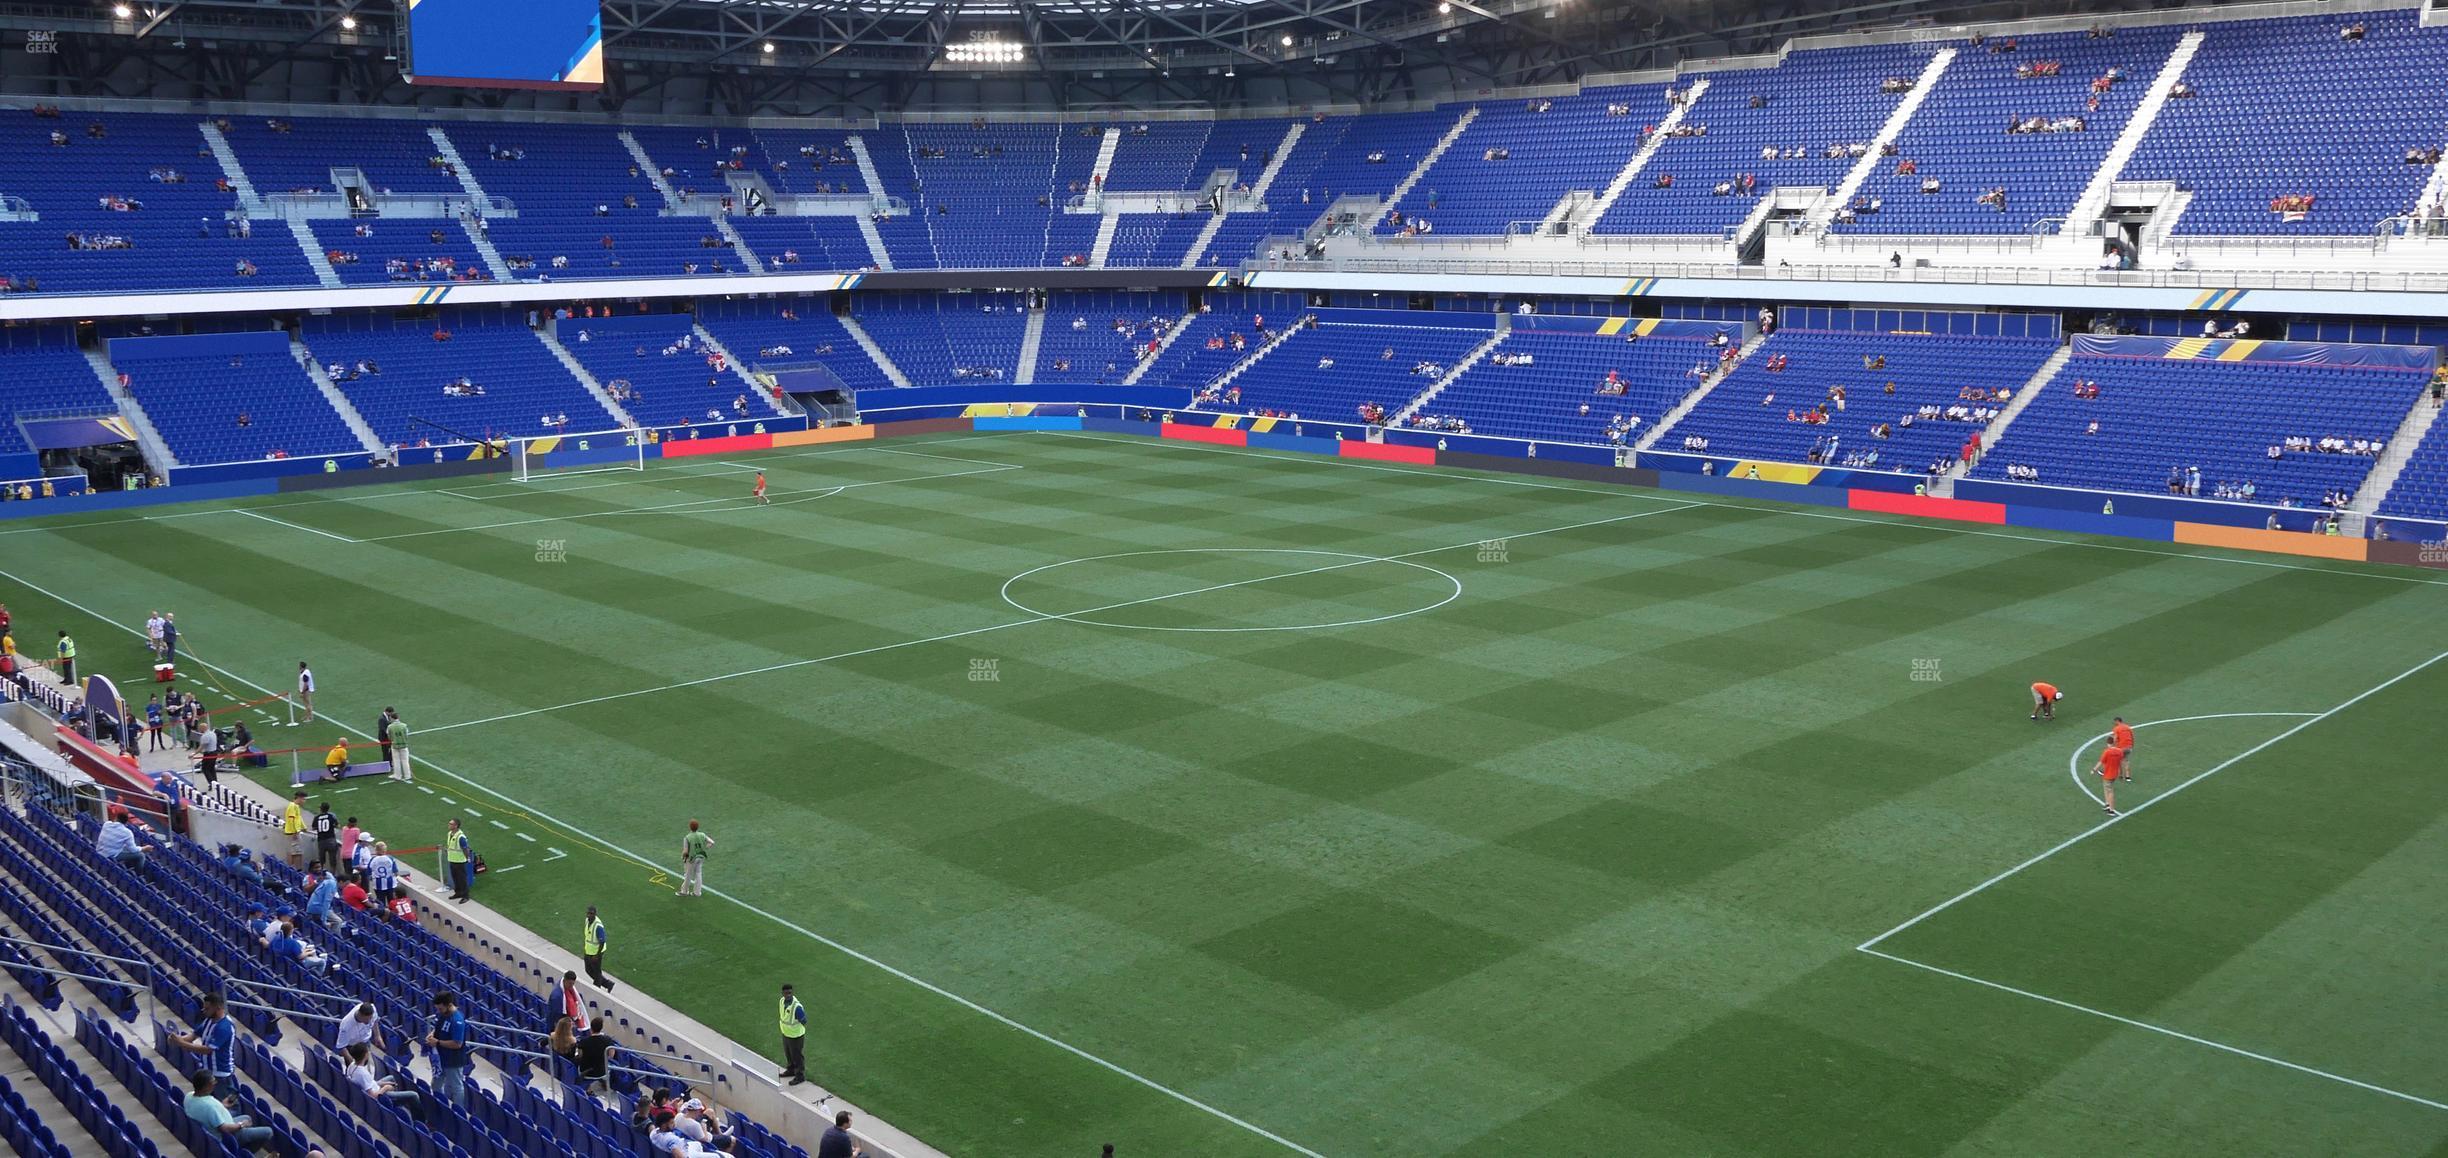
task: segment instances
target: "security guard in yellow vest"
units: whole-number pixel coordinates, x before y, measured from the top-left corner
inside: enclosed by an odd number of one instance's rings
[[[75,667],[77,654],[76,644],[67,631],[63,630],[58,633],[55,673],[62,685],[73,685],[76,679]]]
[[[779,1007],[779,1029],[783,1042],[786,1064],[778,1076],[789,1079],[791,1085],[804,1083],[804,1045],[807,1017],[804,1007],[795,996],[792,985],[784,984],[781,988]]]
[[[617,985],[603,973],[603,958],[608,946],[608,932],[599,918],[596,907],[590,905],[586,911],[582,931],[581,952],[589,979],[607,992],[612,991]]]

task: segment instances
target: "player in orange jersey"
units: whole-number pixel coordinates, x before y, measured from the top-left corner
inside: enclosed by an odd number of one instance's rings
[[[2030,718],[2034,720],[2054,720],[2054,704],[2063,698],[2061,691],[2055,685],[2045,682],[2036,682],[2030,686],[2034,700],[2034,708]]]
[[[2121,779],[2130,781],[2133,777],[2132,766],[2134,743],[2134,730],[2119,716],[2114,718],[2109,742],[2111,747],[2122,750],[2124,754]]]
[[[765,475],[761,470],[756,473],[753,494],[759,504],[770,504],[770,500],[767,494],[767,480]]]
[[[2114,798],[2114,785],[2121,779],[2125,778],[2123,770],[2128,750],[2111,745],[2103,749],[2101,756],[2093,771],[2103,782],[2103,809],[2112,817],[2121,815],[2116,808]]]

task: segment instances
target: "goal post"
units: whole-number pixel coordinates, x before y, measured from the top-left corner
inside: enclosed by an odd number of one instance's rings
[[[542,478],[620,471],[644,471],[648,437],[642,429],[630,427],[571,434],[555,434],[511,439],[509,445],[512,478],[519,482],[531,482]]]

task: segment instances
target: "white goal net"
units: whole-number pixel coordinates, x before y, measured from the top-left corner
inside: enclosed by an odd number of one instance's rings
[[[619,471],[643,471],[648,437],[638,428],[623,428],[583,433],[546,435],[510,440],[508,451],[515,481],[530,482],[547,476],[564,476]]]

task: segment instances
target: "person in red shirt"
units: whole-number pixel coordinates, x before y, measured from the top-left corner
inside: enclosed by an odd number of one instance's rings
[[[2103,809],[2110,817],[2121,816],[2115,805],[2114,794],[2116,782],[2124,778],[2123,770],[2128,750],[2111,745],[2103,750],[2100,758],[2093,771],[2103,780]]]
[[[340,900],[350,908],[362,911],[368,907],[368,892],[356,880],[352,880],[340,890]]]
[[[2129,780],[2133,779],[2132,770],[2132,760],[2134,745],[2134,730],[2119,716],[2113,719],[2110,741],[2110,746],[2120,750],[2124,753],[2121,779]]]
[[[765,474],[760,470],[756,475],[753,494],[759,504],[769,504],[770,500],[767,495],[767,480]]]
[[[2056,686],[2045,681],[2032,683],[2031,688],[2034,700],[2034,708],[2030,718],[2034,720],[2053,720],[2054,716],[2053,710],[2054,704],[2062,699],[2062,694]]]

